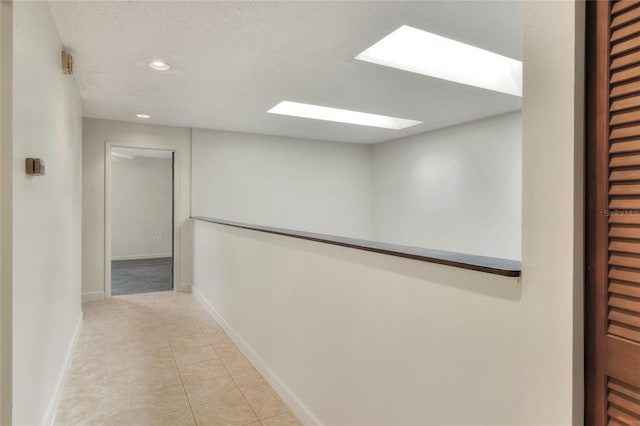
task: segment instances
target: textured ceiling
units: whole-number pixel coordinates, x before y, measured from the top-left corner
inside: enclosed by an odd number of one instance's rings
[[[84,104],[84,116],[127,121],[142,121],[134,116],[141,111],[152,116],[147,123],[227,130],[350,142],[375,143],[519,109],[521,105],[520,98],[355,60],[355,56],[402,25],[408,25],[521,60],[521,3],[513,1],[440,1],[436,2],[374,1],[333,2],[321,1],[273,2],[133,1],[49,1],[63,43],[74,55],[75,74]],[[421,125],[398,131],[273,115],[265,112],[283,99],[423,121]],[[163,59],[173,67],[171,71],[161,73],[150,70],[145,63],[154,59]]]

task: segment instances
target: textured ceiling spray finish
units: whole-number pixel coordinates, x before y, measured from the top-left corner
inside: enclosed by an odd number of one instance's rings
[[[462,85],[355,60],[355,56],[402,25],[408,25],[521,60],[521,2],[401,2],[397,1],[289,2],[145,1],[105,2],[55,1],[49,3],[64,46],[73,46],[76,63],[75,75],[81,92],[84,116],[136,122],[135,114],[142,111],[152,115],[149,123],[205,128],[349,142],[375,143],[516,110],[521,107],[521,98]],[[380,129],[267,114],[268,109],[285,100],[423,121],[421,125],[402,130]],[[170,71],[160,72],[149,69],[148,62],[160,59],[172,65]]]

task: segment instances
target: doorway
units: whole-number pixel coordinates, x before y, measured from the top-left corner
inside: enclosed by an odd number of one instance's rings
[[[106,265],[110,270],[110,295],[115,296],[163,291],[173,291],[174,287],[174,161],[174,151],[160,149],[147,149],[115,146],[110,149],[108,161],[110,162],[110,234],[105,236],[110,240],[110,263]]]

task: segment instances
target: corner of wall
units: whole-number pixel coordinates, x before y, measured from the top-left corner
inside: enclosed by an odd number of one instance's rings
[[[583,332],[583,228],[584,200],[583,152],[584,28],[584,1],[562,2],[524,2],[524,45],[523,150],[523,269],[522,276],[524,293],[522,313],[520,353],[522,372],[518,380],[521,395],[519,411],[530,424],[583,424]],[[544,328],[554,328],[554,334],[538,333]],[[551,386],[556,390],[551,394],[547,391]]]
[[[82,303],[101,300],[105,298],[105,294],[104,291],[95,291],[91,292],[83,292],[82,295]]]
[[[575,80],[574,123],[575,127],[574,152],[575,169],[574,180],[574,241],[573,320],[573,407],[572,420],[574,426],[583,425],[585,409],[584,402],[585,383],[584,376],[584,317],[585,243],[585,223],[584,219],[585,205],[585,145],[586,141],[585,126],[585,80],[586,6],[585,1],[575,1]]]
[[[192,293],[193,285],[192,283],[181,283],[180,283],[178,289],[175,290],[179,292]]]

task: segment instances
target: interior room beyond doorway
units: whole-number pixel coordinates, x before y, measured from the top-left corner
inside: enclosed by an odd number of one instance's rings
[[[163,150],[111,147],[111,154],[111,296],[174,290],[173,289],[173,152]]]

